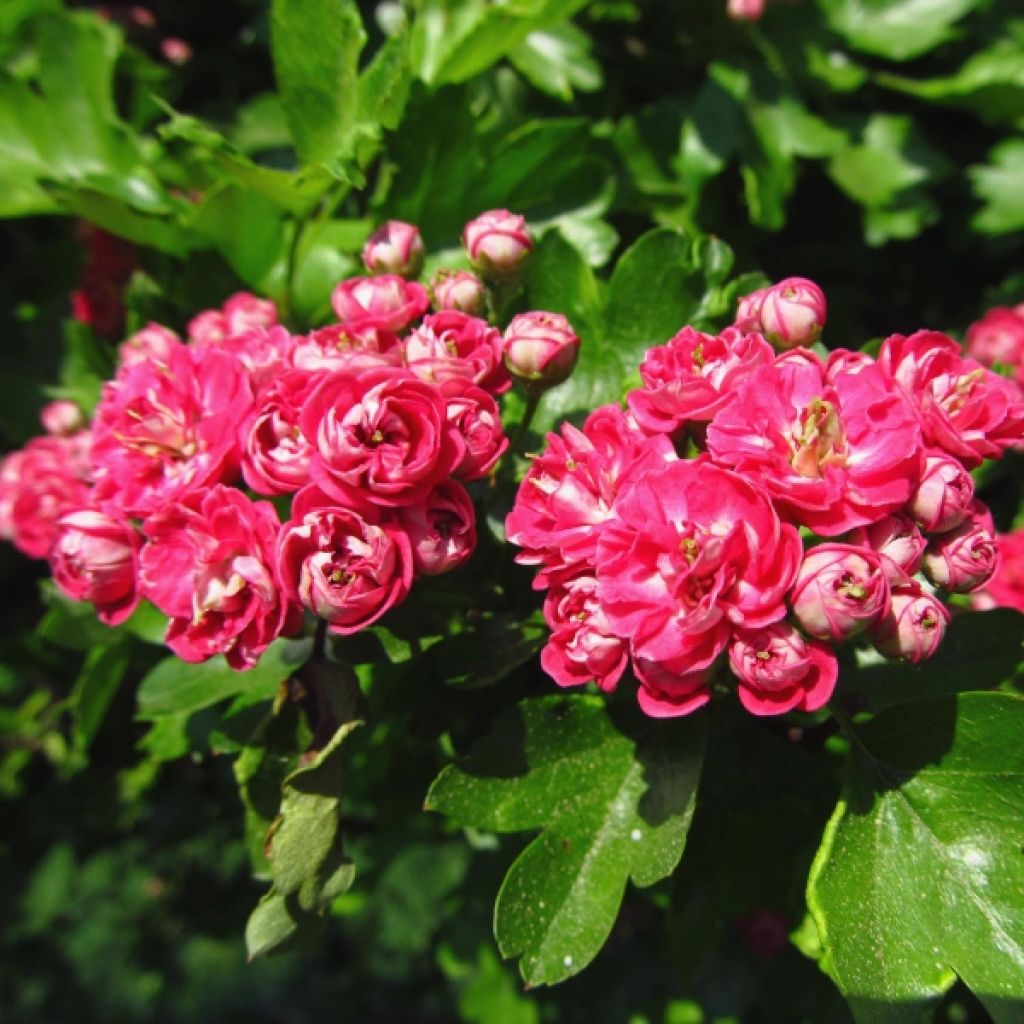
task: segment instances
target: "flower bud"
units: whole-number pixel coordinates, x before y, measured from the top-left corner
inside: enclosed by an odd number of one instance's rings
[[[796,709],[811,711],[822,707],[831,697],[838,675],[838,666],[835,656],[827,646],[814,640],[806,640],[790,622],[780,622],[758,630],[737,630],[729,648],[729,665],[740,683],[738,693],[740,701],[748,712],[757,715],[781,714]]]
[[[959,525],[966,517],[974,496],[974,486],[972,478],[959,461],[944,453],[932,452],[927,455],[918,486],[908,502],[907,511],[923,530],[930,533],[943,533]]]
[[[918,571],[927,545],[927,540],[908,516],[898,513],[882,518],[868,525],[854,529],[848,536],[848,543],[857,547],[866,547],[880,554],[883,570],[891,585],[904,583]]]
[[[1024,355],[1024,314],[1019,307],[1013,309],[998,307],[988,311],[982,319],[972,324],[966,331],[967,354],[988,368],[994,365],[1017,366]]]
[[[398,509],[399,519],[410,540],[415,571],[419,574],[432,576],[452,571],[465,563],[472,554],[476,545],[475,514],[471,498],[463,486],[454,480],[440,482],[422,502]]]
[[[65,514],[57,523],[57,535],[49,558],[55,584],[73,600],[92,602],[96,607],[98,616],[106,625],[117,625],[129,617],[138,604],[137,579],[137,558],[140,545],[139,536],[127,521],[95,510],[83,509]]]
[[[40,412],[40,420],[47,433],[56,436],[69,436],[75,433],[85,425],[85,419],[81,410],[75,402],[64,399],[59,399],[47,404]]]
[[[737,310],[734,325],[744,332],[760,332],[760,310],[761,304],[768,290],[767,288],[761,288],[738,299]]]
[[[463,244],[474,267],[488,280],[503,280],[518,277],[532,249],[532,241],[524,217],[502,209],[484,212],[466,224],[463,233]]]
[[[890,611],[876,622],[871,631],[871,640],[878,651],[887,657],[903,660],[915,664],[932,656],[940,644],[951,616],[949,611],[936,597],[922,589],[920,585],[914,583],[892,589]]]
[[[836,543],[826,543],[813,548],[805,557],[790,596],[794,616],[803,630],[813,637],[838,642],[857,635],[874,623],[889,607],[889,587],[879,554],[869,549]]]
[[[362,251],[362,261],[371,274],[391,274],[409,278],[417,278],[422,268],[425,254],[423,242],[417,227],[403,221],[389,220],[374,232],[366,242]]]
[[[826,319],[826,301],[823,292],[813,281],[793,276],[768,288],[760,301],[758,313],[762,333],[776,347],[784,349],[809,345],[816,341],[820,335]]]
[[[969,507],[967,518],[952,530],[933,538],[924,556],[923,567],[927,578],[938,587],[956,593],[968,593],[980,587],[989,580],[996,570],[998,562],[998,550],[991,514],[986,506],[976,500]]]
[[[470,271],[443,269],[436,274],[431,286],[434,308],[439,311],[448,310],[458,311],[474,316],[482,316],[486,308],[486,294],[485,287],[481,279]]]
[[[181,344],[179,336],[173,331],[161,325],[151,322],[134,333],[119,346],[118,353],[119,368],[129,367],[141,362],[149,361],[165,367],[169,365],[173,353]]]
[[[571,374],[576,362],[581,342],[566,317],[556,313],[535,311],[516,315],[506,329],[503,340],[503,357],[506,367],[513,376],[523,381],[529,390],[542,391],[560,384]]]
[[[761,17],[764,11],[766,0],[728,0],[727,7],[728,16],[735,21],[756,21]]]
[[[423,286],[415,282],[408,281],[397,275],[380,275],[372,277],[354,277],[340,282],[332,292],[331,303],[339,321],[357,331],[373,328],[394,332],[401,331],[424,314],[430,302]]]

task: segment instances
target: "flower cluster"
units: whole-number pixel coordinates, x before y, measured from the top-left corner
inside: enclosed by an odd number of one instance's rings
[[[741,300],[736,323],[714,336],[687,326],[665,344],[647,351],[639,370],[644,385],[628,394],[626,410],[608,405],[593,412],[579,429],[567,423],[530,466],[507,522],[508,538],[523,549],[516,559],[535,566],[551,636],[542,653],[542,666],[560,686],[596,681],[605,691],[613,689],[629,664],[639,683],[638,702],[650,716],[684,715],[705,704],[727,665],[743,706],[757,716],[820,708],[831,697],[838,675],[835,645],[861,635],[884,655],[916,663],[936,650],[950,616],[934,588],[962,594],[982,587],[996,568],[992,515],[975,497],[970,470],[1022,441],[1024,405],[1015,385],[963,354],[955,340],[931,330],[886,338],[876,358],[860,352],[811,350],[825,322],[825,297],[812,281],[790,279]]]
[[[465,227],[466,248],[484,280],[467,271],[446,271],[430,291],[417,281],[425,249],[415,226],[389,221],[369,239],[362,255],[369,274],[340,282],[331,296],[337,322],[298,336],[279,323],[275,303],[243,292],[190,320],[185,340],[167,327],[152,323],[120,345],[115,378],[106,384],[90,425],[72,402],[58,401],[42,411],[46,433],[0,463],[0,534],[32,557],[49,559],[57,586],[72,598],[93,602],[102,621],[116,626],[145,598],[170,618],[165,642],[187,662],[223,654],[234,668],[250,667],[276,637],[296,631],[306,610],[326,621],[331,632],[347,635],[368,626],[406,597],[415,579],[455,570],[471,556],[476,543],[475,510],[468,486],[489,476],[508,446],[497,401],[517,373],[533,382],[567,373],[580,343],[562,317],[538,312],[515,317],[504,336],[480,316],[493,278],[506,285],[521,269],[532,244],[523,218],[502,210],[485,213]]]

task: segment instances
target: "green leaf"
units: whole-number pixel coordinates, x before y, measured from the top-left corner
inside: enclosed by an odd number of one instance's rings
[[[72,731],[74,748],[81,754],[88,750],[100,727],[107,710],[130,664],[131,654],[129,647],[119,638],[115,637],[104,646],[95,648],[90,651],[75,683],[71,698],[73,721]]]
[[[939,217],[939,210],[920,186],[944,176],[948,168],[945,158],[918,136],[909,117],[877,114],[871,116],[864,125],[861,139],[836,153],[829,162],[828,172],[837,185],[849,196],[866,207],[865,220],[869,244],[878,245],[891,238],[911,238]]]
[[[915,79],[888,73],[878,73],[875,80],[888,88],[931,101],[969,110],[975,113],[983,120],[991,122],[1018,122],[1024,115],[1024,38],[998,38],[989,48],[974,54],[952,75],[927,79]]]
[[[613,925],[628,879],[646,887],[670,874],[681,856],[692,813],[703,753],[706,718],[700,716],[678,723],[650,725],[638,740],[615,725],[602,698],[586,696],[556,696],[526,701],[497,719],[492,729],[468,755],[442,772],[431,788],[425,804],[466,825],[504,833],[543,829],[512,865],[501,888],[495,910],[495,933],[503,956],[521,956],[521,972],[528,985],[554,984],[581,971],[597,953]]]
[[[289,906],[289,902],[283,895],[271,890],[262,899],[249,918],[245,930],[245,938],[249,961],[283,947],[297,935],[300,926]]]
[[[1008,233],[1024,229],[1024,139],[1006,139],[989,152],[989,164],[971,167],[969,171],[975,195],[983,202],[982,208],[972,219],[972,226],[983,233],[995,235]]]
[[[591,57],[589,36],[569,22],[548,29],[531,32],[520,45],[509,53],[510,62],[537,88],[558,98],[568,101],[573,98],[574,89],[583,92],[592,92],[601,88],[603,78],[600,65]]]
[[[355,0],[273,0],[271,7],[271,49],[276,77],[286,118],[300,156],[306,164],[329,163],[341,152],[348,139],[358,111],[358,61],[367,38]]]
[[[839,683],[865,695],[872,710],[879,710],[895,705],[936,698],[989,686],[994,688],[1013,677],[1024,659],[1024,615],[1010,608],[998,608],[988,611],[959,613],[953,618],[939,649],[933,657],[917,665],[888,661],[863,666],[855,671],[842,673]]]
[[[269,200],[241,186],[230,184],[211,191],[197,211],[193,223],[194,230],[220,252],[242,281],[258,291],[268,292],[269,279],[277,264],[283,261],[286,235],[283,210]]]
[[[693,238],[666,228],[651,231],[640,237],[620,258],[610,280],[606,312],[606,336],[622,355],[627,367],[633,369],[646,348],[666,341],[687,323],[699,303],[704,291],[701,267],[696,263]]]
[[[447,637],[430,649],[430,657],[439,675],[447,684],[465,689],[471,689],[494,685],[534,658],[547,640],[548,631],[542,622],[521,622],[516,617],[506,615],[486,619],[452,636]]]
[[[279,639],[270,645],[253,668],[240,672],[230,668],[220,654],[204,663],[188,664],[173,656],[163,660],[143,678],[138,692],[139,714],[141,718],[151,719],[170,714],[201,709],[242,692],[259,693],[268,699],[274,696],[281,682],[291,676],[310,656],[313,640],[305,638],[296,640]]]
[[[808,900],[825,949],[825,964],[849,1000],[858,1024],[883,1024],[916,1021],[959,976],[985,1005],[996,1024],[1016,1024],[1024,1012],[1024,858],[1021,854],[1020,808],[1024,803],[1024,699],[1002,693],[970,693],[886,711],[858,732],[849,763],[845,787],[809,876]]]
[[[298,891],[303,884],[321,871],[335,844],[340,823],[340,803],[344,765],[344,753],[342,745],[349,734],[361,723],[355,721],[343,724],[328,744],[317,756],[312,764],[293,773],[284,780],[280,822],[273,834],[270,851],[271,870],[275,888],[284,895]]]
[[[894,60],[907,60],[925,53],[949,38],[953,24],[978,5],[980,0],[819,0],[830,26],[856,48],[868,53]]]

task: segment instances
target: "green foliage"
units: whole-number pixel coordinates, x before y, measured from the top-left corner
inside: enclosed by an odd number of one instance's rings
[[[544,829],[516,860],[504,881],[495,909],[495,934],[504,956],[522,956],[521,971],[529,986],[559,982],[585,968],[603,944],[616,917],[627,879],[646,887],[668,876],[680,858],[691,818],[703,754],[704,724],[699,718],[669,730],[651,729],[641,738],[619,730],[600,698],[548,698],[527,702],[502,717],[474,750],[439,776],[427,796],[427,808],[441,811],[460,823],[500,833]]]
[[[1019,1020],[1024,1006],[1024,953],[1020,941],[1024,920],[1020,899],[1024,874],[1016,828],[1018,806],[1024,797],[1024,704],[1018,696],[990,693],[927,702],[881,714],[857,733],[843,793],[809,877],[808,899],[824,946],[825,964],[849,999],[857,1023],[913,1021],[960,976],[984,1004],[997,1024]]]

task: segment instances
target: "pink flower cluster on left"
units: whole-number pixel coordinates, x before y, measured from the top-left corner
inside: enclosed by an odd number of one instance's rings
[[[823,354],[806,347],[818,338],[825,321],[825,296],[812,281],[789,279],[741,300],[735,324],[714,336],[686,326],[668,342],[648,350],[639,370],[644,385],[628,394],[626,409],[609,405],[594,411],[579,429],[566,423],[531,465],[506,523],[508,539],[522,548],[518,561],[537,567],[536,587],[547,591],[543,610],[552,634],[542,653],[542,666],[560,686],[595,682],[611,691],[631,664],[642,709],[652,716],[684,715],[708,702],[715,684],[734,687],[743,706],[757,716],[821,708],[830,698],[839,675],[835,646],[862,635],[882,654],[916,663],[934,653],[950,616],[935,589],[964,593],[979,589],[994,573],[997,558],[992,516],[975,497],[970,470],[1024,439],[1024,403],[1016,386],[962,353],[957,341],[931,330],[886,338],[876,358],[842,348]]]
[[[423,244],[414,226],[390,221],[368,241],[363,260],[374,275],[345,279],[332,293],[337,322],[298,336],[279,324],[274,303],[243,292],[191,319],[185,341],[166,327],[151,323],[119,346],[116,376],[106,384],[90,425],[71,401],[54,402],[42,412],[46,432],[0,462],[0,534],[32,557],[49,559],[55,582],[71,598],[93,602],[102,621],[116,626],[145,598],[170,618],[165,641],[183,660],[200,661],[221,653],[235,669],[249,668],[276,637],[297,631],[307,610],[325,621],[333,633],[350,634],[370,625],[407,596],[415,578],[454,570],[468,560],[476,544],[475,511],[467,485],[489,476],[507,447],[496,397],[512,385],[502,351],[516,340],[456,306],[484,283],[463,271],[452,304],[437,296],[413,279],[422,264]],[[481,218],[494,261],[509,253],[521,263],[531,244],[521,217],[494,210]]]

